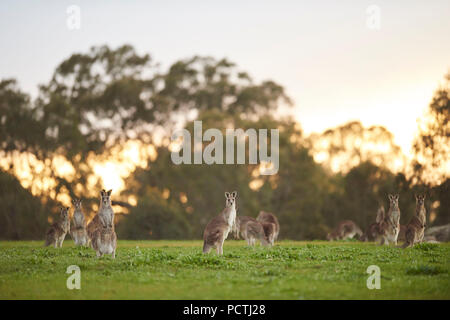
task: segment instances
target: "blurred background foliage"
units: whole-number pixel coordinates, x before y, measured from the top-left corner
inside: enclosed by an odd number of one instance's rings
[[[406,224],[415,210],[414,193],[426,192],[429,226],[450,223],[449,164],[450,131],[449,116],[449,74],[445,82],[436,92],[425,117],[420,122],[414,144],[412,160],[405,157],[386,128],[379,126],[365,127],[357,121],[308,136],[302,132],[301,125],[288,116],[281,116],[280,109],[292,105],[282,86],[272,81],[254,82],[250,76],[230,61],[198,56],[173,63],[165,72],[147,55],[140,55],[128,44],[115,49],[105,46],[93,47],[88,53],[75,53],[57,67],[49,83],[41,85],[36,100],[23,92],[13,78],[0,81],[0,239],[42,239],[46,228],[57,217],[58,205],[69,205],[72,197],[82,198],[85,213],[90,219],[96,213],[99,189],[109,187],[94,169],[98,163],[127,162],[122,154],[131,140],[138,147],[139,159],[123,173],[124,185],[113,193],[118,237],[126,239],[201,239],[203,229],[209,220],[224,208],[224,191],[238,191],[238,214],[256,216],[260,210],[272,211],[280,218],[281,238],[298,239],[323,239],[328,231],[344,219],[351,219],[364,229],[375,220],[376,211],[381,204],[387,209],[387,193],[400,193],[401,222]],[[171,147],[170,135],[175,129],[184,127],[193,133],[193,120],[203,120],[203,132],[209,128],[271,129],[280,129],[279,172],[272,176],[259,175],[259,165],[174,165],[170,159]]]

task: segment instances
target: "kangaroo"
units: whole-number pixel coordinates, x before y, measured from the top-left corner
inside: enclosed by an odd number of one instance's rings
[[[236,216],[234,224],[233,223],[232,229],[231,231],[235,239],[240,239],[240,237],[242,234],[242,230],[240,230],[241,223],[240,223],[238,215],[239,209],[236,204]],[[250,218],[252,217],[247,217]]]
[[[273,239],[274,241],[278,239],[279,232],[280,230],[280,226],[277,218],[273,213],[262,211],[260,211],[257,217],[258,222],[273,223],[275,226],[275,232],[273,236]]]
[[[377,211],[376,218],[375,222],[369,225],[365,232],[361,238],[361,241],[373,241],[377,239],[380,233],[380,223],[384,220],[385,212],[384,206],[381,205]]]
[[[89,240],[87,233],[86,227],[86,223],[84,215],[81,204],[82,201],[79,199],[74,199],[72,202],[75,207],[72,219],[71,230],[71,235],[76,245],[83,246],[88,246]]]
[[[388,196],[390,201],[390,205],[389,209],[387,213],[379,223],[378,230],[379,228],[379,233],[377,236],[377,240],[380,240],[380,245],[392,243],[397,244],[398,235],[400,231],[400,210],[398,204],[399,196],[398,194],[394,195],[389,194]]]
[[[250,221],[257,221],[255,218],[247,216],[237,216],[236,218],[235,231],[234,229],[235,234],[234,234],[236,239],[240,239],[241,236],[243,239],[247,239],[245,237],[246,223]]]
[[[349,220],[345,220],[345,221],[340,222],[336,229],[327,235],[327,240],[331,241],[338,240],[352,239],[356,234],[358,234],[360,238],[363,234],[361,230],[353,221]]]
[[[406,226],[405,237],[405,241],[402,248],[410,247],[414,246],[414,244],[422,242],[424,237],[424,232],[426,224],[426,211],[424,203],[425,201],[425,195],[416,195],[416,209],[415,214]]]
[[[261,224],[263,228],[266,241],[272,246],[274,245],[275,238],[276,234],[276,226],[274,223],[266,222],[262,222]]]
[[[263,225],[254,218],[245,216],[240,217],[236,218],[236,223],[242,236],[247,242],[249,246],[255,245],[255,241],[258,240],[265,246],[269,245],[269,241],[264,232]]]
[[[114,211],[112,210],[110,197],[112,190],[107,191],[103,190],[100,193],[101,197],[99,210],[96,216],[89,224],[88,229],[90,235],[92,248],[96,251],[98,258],[106,254],[111,254],[113,259],[115,258],[116,247],[117,243],[117,238],[114,227]]]
[[[66,235],[70,228],[69,207],[61,207],[60,214],[60,220],[52,224],[48,230],[46,234],[45,246],[54,245],[55,248],[62,247],[63,242]]]
[[[249,246],[254,246],[256,242],[256,240],[260,240],[261,245],[265,246],[269,246],[271,244],[270,243],[267,237],[266,237],[262,223],[259,222],[255,220],[250,220],[245,224],[245,228],[244,237],[246,239]]]
[[[386,215],[385,211],[384,206],[381,205],[377,211],[376,218],[375,222],[369,225],[365,232],[361,238],[362,241],[375,241],[380,238],[383,232],[382,230],[382,226]],[[401,229],[400,232],[401,234]]]
[[[91,247],[95,231],[102,226],[102,221],[101,223],[99,212],[100,214],[100,208],[99,211],[89,223],[87,227],[87,231],[89,239],[91,242]],[[100,193],[101,198],[100,207],[101,208],[102,208],[102,204],[105,199],[105,206],[108,202],[108,193],[103,189]],[[105,220],[109,220],[108,216]],[[112,190],[108,191],[111,192],[111,191]],[[112,213],[112,208],[111,211]]]
[[[377,233],[376,228],[377,230],[378,225],[377,223],[373,223],[368,226],[360,239],[361,241],[365,242],[369,241],[373,241],[376,239]]]
[[[211,220],[207,225],[204,231],[203,238],[204,238],[203,253],[209,253],[212,248],[216,248],[218,255],[223,255],[223,244],[229,233],[235,227],[236,223],[236,202],[237,192],[235,191],[230,194],[229,192],[225,192],[226,203],[225,207],[220,214]]]
[[[97,213],[92,220],[88,223],[87,228],[87,233],[90,245],[91,245],[92,248],[92,240],[95,232],[101,225],[100,219]]]

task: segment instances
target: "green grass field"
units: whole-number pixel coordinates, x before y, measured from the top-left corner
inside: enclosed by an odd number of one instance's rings
[[[450,299],[450,244],[423,244],[404,250],[392,247],[381,247],[372,243],[346,242],[304,242],[282,241],[270,249],[260,247],[248,248],[243,241],[227,240],[224,247],[224,257],[219,257],[214,253],[207,255],[201,254],[202,241],[119,241],[116,260],[108,256],[97,259],[92,249],[75,247],[69,238],[61,249],[42,247],[43,242],[0,242],[0,299],[7,299]],[[67,277],[66,270],[69,265],[78,265],[81,270],[81,290],[69,290],[66,286]],[[369,290],[365,284],[369,275],[365,272],[369,265],[378,265],[381,270],[381,289]]]

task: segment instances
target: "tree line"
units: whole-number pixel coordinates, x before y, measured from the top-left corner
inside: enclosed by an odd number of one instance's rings
[[[116,217],[118,239],[199,239],[207,221],[224,207],[223,191],[238,190],[238,215],[256,216],[260,210],[275,212],[282,228],[279,238],[302,239],[320,239],[341,220],[351,219],[363,229],[373,221],[379,205],[387,206],[387,193],[399,193],[403,224],[414,212],[414,193],[427,193],[427,221],[432,225],[450,223],[448,151],[450,137],[449,112],[449,76],[436,92],[414,143],[414,159],[410,164],[406,162],[388,130],[380,126],[366,128],[356,121],[330,129],[321,134],[306,136],[298,123],[289,117],[276,117],[278,108],[293,104],[282,86],[270,80],[257,83],[244,71],[228,60],[197,56],[176,62],[163,71],[148,54],[140,55],[128,44],[115,49],[105,46],[93,47],[88,53],[76,53],[58,65],[50,81],[40,86],[37,98],[33,99],[21,90],[14,78],[0,81],[0,153],[2,158],[0,176],[0,239],[41,239],[50,219],[55,219],[62,194],[82,199],[86,215],[93,216],[102,182],[92,183],[93,169],[88,160],[93,154],[101,158],[111,156],[112,148],[132,139],[155,147],[157,157],[147,158],[147,166],[139,167],[126,179],[125,188],[112,204],[123,206],[127,213]],[[193,131],[193,120],[202,120],[204,128],[279,129],[279,172],[272,176],[259,175],[259,165],[174,165],[170,158],[171,147],[170,134],[178,126]],[[32,167],[32,184],[52,181],[38,193],[20,184],[14,159],[23,155],[31,155],[43,165]],[[57,158],[63,158],[74,168],[71,174],[59,173]],[[405,164],[402,170],[397,170],[393,164],[400,160]],[[369,144],[388,146],[380,149],[363,147]],[[137,199],[135,206],[126,202],[130,195]]]

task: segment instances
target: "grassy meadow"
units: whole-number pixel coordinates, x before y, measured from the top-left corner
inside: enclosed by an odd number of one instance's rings
[[[423,244],[404,250],[397,248],[353,241],[331,243],[315,241],[311,242],[281,241],[269,249],[258,246],[254,248],[247,247],[243,241],[227,240],[224,246],[224,256],[220,257],[213,253],[206,255],[201,254],[202,241],[119,241],[116,260],[108,256],[97,259],[92,249],[75,247],[69,238],[61,249],[45,248],[37,241],[0,242],[0,299],[450,299],[450,244]],[[66,281],[69,276],[66,272],[68,265],[78,265],[81,270],[81,290],[67,290]],[[369,290],[365,284],[369,275],[365,272],[369,265],[378,265],[381,270],[381,289]]]

